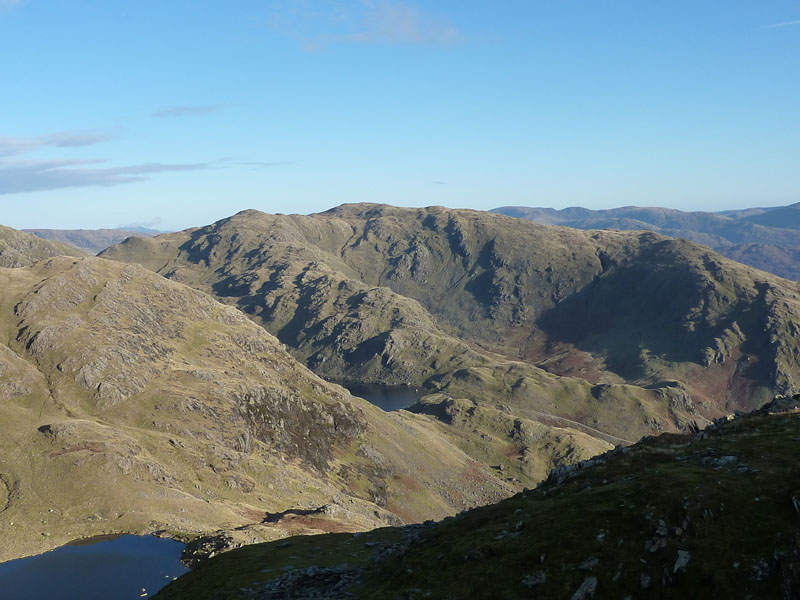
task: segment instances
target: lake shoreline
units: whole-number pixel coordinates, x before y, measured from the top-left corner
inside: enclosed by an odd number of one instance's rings
[[[431,393],[421,388],[404,385],[388,385],[347,381],[334,381],[329,381],[341,386],[348,390],[352,395],[362,398],[386,412],[392,412],[409,408],[418,402],[424,396]]]
[[[89,597],[101,597],[112,600],[151,596],[168,583],[190,570],[181,561],[185,543],[156,533],[146,535],[108,534],[76,540],[43,553],[0,563],[0,585],[4,592],[4,598],[34,600],[52,598],[52,589],[58,589],[60,600],[78,600]]]

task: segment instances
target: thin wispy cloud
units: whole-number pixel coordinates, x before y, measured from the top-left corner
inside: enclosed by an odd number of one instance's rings
[[[92,131],[88,132],[60,132],[34,137],[16,137],[0,136],[0,157],[14,156],[31,152],[42,148],[53,147],[63,148],[68,147],[81,147],[94,145],[109,141],[115,138],[115,134],[105,131]]]
[[[185,105],[169,107],[153,112],[150,116],[154,118],[174,118],[206,115],[220,111],[223,107],[220,105]]]
[[[284,162],[250,161],[240,159],[224,158],[212,161],[188,163],[143,162],[130,165],[114,167],[103,166],[107,161],[103,159],[30,158],[22,159],[21,155],[29,154],[39,150],[47,150],[51,154],[56,150],[93,146],[117,138],[116,134],[109,131],[96,130],[92,131],[65,131],[30,137],[0,136],[0,195],[80,187],[106,187],[147,181],[159,174],[170,172],[193,171],[241,167],[253,170],[288,164]]]
[[[0,195],[80,187],[107,187],[146,181],[153,175],[168,172],[204,170],[214,168],[213,162],[182,164],[156,163],[145,163],[119,167],[97,167],[104,161],[90,160],[38,160],[36,161],[16,161],[0,162]]]
[[[422,10],[409,3],[396,0],[359,0],[355,2],[342,0],[290,0],[277,5],[272,21],[273,28],[301,41],[307,50],[316,50],[334,44],[344,43],[361,44],[427,45],[451,45],[463,39],[463,32],[443,18]]]
[[[792,21],[788,21],[775,23],[768,25],[762,26],[761,29],[772,29],[788,27],[795,26],[800,26],[800,20],[794,20]]]

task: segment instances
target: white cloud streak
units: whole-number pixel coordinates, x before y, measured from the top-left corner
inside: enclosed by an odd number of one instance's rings
[[[18,156],[42,149],[88,147],[114,139],[116,135],[103,131],[66,131],[31,137],[0,136],[0,195],[13,194],[78,187],[107,187],[146,181],[158,174],[169,172],[194,171],[234,167],[258,169],[288,164],[284,162],[242,161],[228,158],[196,163],[174,163],[148,162],[118,167],[101,166],[105,160],[51,159],[35,159],[21,160]]]
[[[88,132],[61,132],[34,137],[16,137],[0,136],[0,157],[14,156],[34,151],[41,148],[54,147],[80,147],[89,146],[105,142],[115,138],[113,133],[101,131],[92,131]]]
[[[447,46],[459,42],[463,37],[462,32],[444,19],[423,11],[406,2],[395,0],[288,0],[278,4],[272,20],[273,27],[285,34],[301,40],[306,50],[316,50],[330,45],[342,43],[363,44],[416,45]]]
[[[213,163],[170,164],[166,163],[145,163],[121,167],[103,167],[91,166],[104,162],[93,160],[37,160],[35,161],[14,161],[0,162],[0,195],[79,187],[106,187],[138,182],[148,180],[151,175],[168,172],[204,170],[214,168]]]
[[[761,27],[761,29],[772,29],[788,27],[795,26],[800,26],[800,20],[792,20],[794,21],[789,21],[776,23],[768,25]]]

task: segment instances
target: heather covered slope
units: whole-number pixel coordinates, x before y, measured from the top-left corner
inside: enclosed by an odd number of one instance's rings
[[[464,598],[771,598],[790,599],[800,597],[800,521],[800,474],[795,460],[800,448],[800,416],[796,409],[776,414],[765,411],[715,426],[697,435],[665,434],[609,453],[571,469],[558,469],[538,488],[427,527],[379,529],[363,536],[333,535],[313,539],[298,537],[280,546],[268,544],[252,546],[214,558],[165,588],[156,597],[163,600],[204,599],[245,600],[257,598],[436,598],[441,600]]]
[[[559,225],[583,229],[651,230],[667,236],[685,239],[706,245],[732,259],[793,280],[800,280],[800,266],[795,259],[800,249],[800,234],[799,227],[800,203],[782,207],[757,208],[716,213],[702,212],[685,212],[673,209],[650,207],[625,207],[603,210],[594,210],[577,207],[558,210],[550,208],[509,206],[492,209],[493,213],[528,219],[542,224]]]
[[[584,231],[550,227],[489,213],[440,208],[407,209],[378,205],[346,205],[318,215],[272,215],[249,210],[206,227],[146,239],[134,238],[107,251],[102,256],[142,265],[235,304],[283,341],[295,356],[325,378],[416,385],[435,393],[414,409],[438,416],[446,432],[475,457],[496,442],[487,460],[495,460],[533,478],[524,461],[525,451],[547,457],[548,449],[536,450],[536,434],[525,434],[525,423],[564,428],[613,444],[658,431],[685,428],[688,422],[759,405],[776,393],[798,390],[800,290],[794,283],[734,263],[698,245],[645,232]],[[491,418],[483,409],[507,415],[508,419]],[[487,422],[503,431],[485,432]]]
[[[0,267],[11,268],[28,266],[39,260],[59,255],[82,256],[83,252],[68,244],[40,239],[32,234],[20,231],[0,225]]]
[[[440,516],[507,496],[511,488],[444,439],[430,418],[409,414],[388,414],[318,378],[289,355],[275,338],[234,309],[206,295],[137,267],[95,258],[55,257],[26,268],[0,270],[0,560],[41,551],[76,538],[103,533],[166,530],[175,534],[239,528],[232,534],[239,543],[285,536],[287,532],[346,531]],[[323,508],[314,518],[261,523],[266,512]]]

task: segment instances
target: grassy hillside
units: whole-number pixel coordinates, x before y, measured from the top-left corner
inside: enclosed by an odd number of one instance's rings
[[[176,535],[227,530],[234,544],[277,538],[296,532],[349,531],[442,516],[507,496],[512,488],[441,436],[431,418],[407,413],[388,414],[318,378],[289,355],[281,343],[234,308],[220,304],[207,295],[138,267],[95,258],[55,257],[26,268],[0,270],[0,561],[42,551],[73,539],[97,534],[163,530]],[[289,509],[309,510],[309,517],[265,520],[267,513],[280,513]]]
[[[59,255],[76,256],[82,256],[83,252],[67,244],[43,240],[31,234],[16,230],[0,225],[0,267],[11,268],[28,266],[39,260]]]
[[[133,231],[118,229],[84,229],[72,230],[50,229],[26,229],[25,231],[43,239],[55,241],[72,246],[91,254],[96,254],[114,244],[119,243],[132,236],[145,236],[154,235],[140,230]]]
[[[593,210],[577,207],[558,210],[550,208],[502,206],[490,212],[527,219],[544,224],[566,226],[583,229],[651,230],[667,236],[689,240],[708,246],[730,258],[789,279],[800,280],[800,272],[794,259],[800,249],[800,234],[797,230],[800,203],[784,207],[756,208],[715,213],[701,212],[685,212],[673,209],[649,207],[626,207],[604,210]]]
[[[795,409],[779,414],[762,413],[731,421],[696,435],[665,434],[610,453],[572,468],[557,470],[539,487],[494,505],[476,509],[430,526],[380,529],[364,535],[329,535],[247,547],[210,560],[157,593],[158,600],[281,598],[477,598],[796,598],[800,593],[800,553],[798,549],[800,498],[800,479],[795,457],[800,448],[800,413]]]
[[[436,394],[414,410],[439,416],[445,431],[478,458],[480,439],[493,441],[491,458],[532,479],[543,476],[542,468],[519,458],[528,451],[547,460],[564,449],[538,448],[524,441],[537,436],[517,435],[514,420],[564,428],[612,444],[664,430],[675,431],[735,409],[752,409],[775,394],[798,390],[800,293],[797,285],[730,261],[698,245],[645,232],[592,231],[548,227],[499,215],[441,208],[408,209],[377,205],[346,205],[321,214],[285,216],[246,211],[206,227],[145,239],[134,238],[105,252],[103,256],[142,265],[235,304],[284,342],[295,356],[325,378],[418,385]],[[482,430],[471,404],[509,415],[511,426],[502,435]]]

